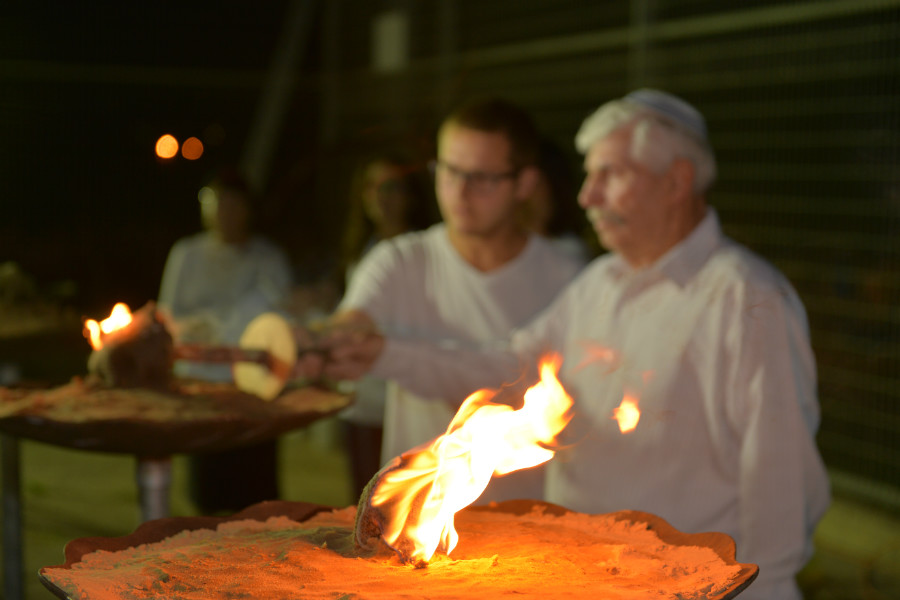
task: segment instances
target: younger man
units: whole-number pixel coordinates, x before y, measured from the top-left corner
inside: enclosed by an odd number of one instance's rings
[[[528,232],[520,225],[519,210],[535,186],[538,136],[530,117],[516,106],[502,100],[490,99],[468,103],[447,117],[438,132],[438,157],[432,164],[436,194],[443,222],[426,230],[394,237],[375,246],[360,264],[332,321],[374,324],[383,334],[453,347],[491,348],[545,308],[583,265],[540,236]],[[464,398],[416,395],[395,381],[388,382],[382,463],[443,433]],[[496,478],[478,501],[542,497],[541,473],[537,471]]]

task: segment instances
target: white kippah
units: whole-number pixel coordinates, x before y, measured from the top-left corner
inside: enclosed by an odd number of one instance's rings
[[[666,92],[647,88],[634,91],[626,95],[623,100],[639,105],[659,114],[688,131],[702,141],[707,141],[707,129],[705,120],[702,114],[691,105],[682,99]]]

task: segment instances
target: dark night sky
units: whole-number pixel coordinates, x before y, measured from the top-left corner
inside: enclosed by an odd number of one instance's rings
[[[0,261],[15,260],[44,287],[60,280],[74,280],[79,289],[72,301],[83,307],[102,306],[119,299],[138,305],[155,295],[168,247],[179,237],[200,228],[195,192],[217,165],[238,160],[282,26],[286,2],[246,3],[142,3],[120,3],[107,10],[85,9],[80,2],[34,2],[23,8],[0,7],[0,119],[3,143],[0,147]],[[159,161],[152,152],[156,138],[170,132],[180,139],[197,135],[207,146],[200,161]]]

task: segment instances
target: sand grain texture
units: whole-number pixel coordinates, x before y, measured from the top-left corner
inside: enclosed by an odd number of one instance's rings
[[[488,509],[466,509],[456,516],[460,542],[450,556],[437,555],[427,567],[418,569],[402,563],[388,547],[362,554],[353,547],[354,507],[320,513],[302,522],[283,516],[240,518],[209,524],[217,529],[184,530],[163,538],[110,551],[91,549],[92,543],[81,543],[66,565],[42,568],[41,578],[59,596],[91,600],[257,598],[292,600],[299,598],[360,599],[417,598],[435,600],[468,597],[549,599],[599,597],[610,599],[682,598],[732,598],[756,576],[756,566],[735,563],[730,538],[721,534],[684,535],[646,513],[614,513],[607,515],[588,515],[548,509],[544,503],[533,503],[527,512],[504,505]]]

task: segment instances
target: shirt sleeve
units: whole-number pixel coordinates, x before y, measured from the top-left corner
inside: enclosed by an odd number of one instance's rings
[[[395,379],[412,392],[423,396],[457,399],[457,407],[470,393],[483,388],[503,388],[512,393],[519,393],[537,380],[538,362],[542,354],[562,349],[561,339],[574,289],[569,285],[559,297],[530,323],[522,328],[513,331],[508,339],[486,345],[473,343],[444,341],[441,345],[425,341],[388,338],[384,349],[372,369],[372,373],[380,377]]]
[[[819,421],[814,357],[810,346],[805,313],[793,290],[750,290],[738,319],[739,334],[731,337],[736,358],[734,390],[729,407],[735,428],[742,435],[739,461],[740,543],[737,560],[759,564],[760,572],[757,581],[745,592],[747,598],[788,599],[799,598],[794,577],[812,555],[812,531],[828,507],[830,495],[826,471],[815,445],[815,434]]]
[[[338,312],[345,310],[362,310],[382,328],[388,327],[393,303],[392,295],[395,290],[403,289],[402,279],[405,268],[399,252],[391,241],[384,241],[377,244],[360,261],[349,278],[347,289],[338,307]]]
[[[520,380],[523,369],[514,353],[504,348],[479,348],[472,346],[441,346],[432,342],[409,339],[387,338],[384,349],[371,370],[372,375],[383,378],[396,380],[405,388],[414,393],[425,397],[444,398],[457,407],[474,391],[484,388],[499,388],[502,384]]]
[[[158,300],[158,307],[171,318],[172,332],[177,342],[218,343],[222,326],[221,320],[215,313],[212,307],[199,307],[191,299],[192,293],[196,291],[200,282],[197,277],[198,266],[193,238],[183,238],[172,245],[163,272]]]
[[[177,319],[185,314],[186,310],[178,292],[184,287],[182,280],[185,275],[187,256],[186,245],[181,241],[177,241],[170,250],[164,267],[158,299],[159,306],[169,312],[172,317]]]

